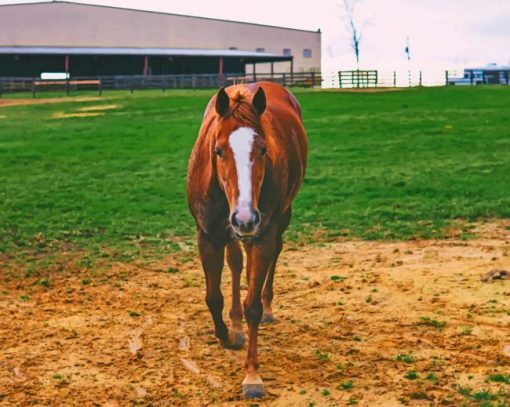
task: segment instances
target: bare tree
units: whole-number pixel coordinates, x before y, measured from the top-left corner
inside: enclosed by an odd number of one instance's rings
[[[354,52],[356,61],[357,68],[359,69],[360,55],[360,45],[362,38],[362,32],[364,27],[368,24],[368,20],[361,24],[361,27],[358,21],[355,17],[355,5],[362,0],[345,0],[339,5],[344,8],[345,17],[347,28],[350,34],[351,40],[351,46]]]

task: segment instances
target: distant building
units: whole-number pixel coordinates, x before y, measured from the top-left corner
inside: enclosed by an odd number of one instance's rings
[[[485,67],[475,68],[465,68],[464,73],[462,78],[448,78],[448,85],[469,85],[492,84],[499,84],[510,85],[510,66],[499,66],[496,64],[490,64]]]
[[[296,72],[321,71],[321,31],[311,31],[181,15],[59,1],[49,2],[5,5],[0,6],[0,76],[38,76],[44,72],[66,72],[73,76],[174,74],[187,73],[251,73],[255,68],[257,72]]]

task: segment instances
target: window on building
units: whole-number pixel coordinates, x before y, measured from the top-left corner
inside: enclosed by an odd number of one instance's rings
[[[310,49],[304,49],[303,52],[303,57],[306,58],[311,58],[312,56],[312,50]]]
[[[291,49],[289,48],[284,48],[283,51],[283,55],[291,55]]]
[[[265,52],[265,48],[256,48],[256,52]]]

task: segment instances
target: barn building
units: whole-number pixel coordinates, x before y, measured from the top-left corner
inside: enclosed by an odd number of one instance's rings
[[[321,31],[311,31],[207,18],[61,1],[49,2],[17,4],[0,6],[0,77],[38,77],[44,72],[67,72],[71,77],[111,75],[152,75],[210,73],[224,74],[228,73],[279,72],[321,72]]]

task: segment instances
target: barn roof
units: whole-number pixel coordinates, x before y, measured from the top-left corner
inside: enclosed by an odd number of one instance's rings
[[[293,59],[292,55],[285,55],[262,52],[240,50],[222,49],[171,48],[149,48],[105,47],[0,47],[0,54],[31,55],[116,55],[149,56],[209,57],[243,58],[249,61],[260,62],[283,61],[289,61]]]

